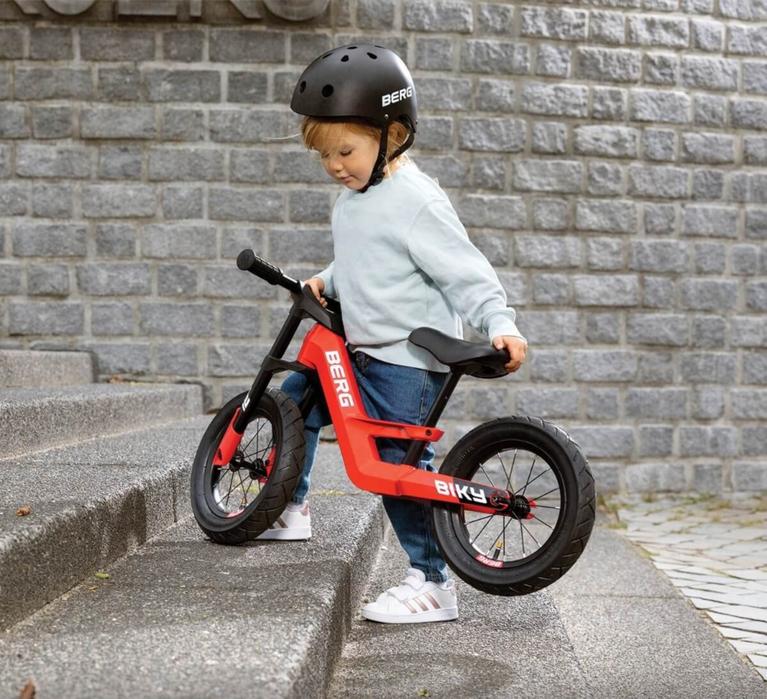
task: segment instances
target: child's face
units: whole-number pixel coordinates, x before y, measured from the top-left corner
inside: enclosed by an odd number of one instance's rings
[[[378,154],[379,144],[376,140],[366,135],[345,128],[340,124],[334,138],[328,138],[320,153],[323,166],[330,177],[349,188],[355,190],[362,189],[369,180]]]

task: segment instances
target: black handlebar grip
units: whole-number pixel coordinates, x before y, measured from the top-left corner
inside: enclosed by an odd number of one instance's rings
[[[284,274],[281,269],[273,265],[259,257],[250,249],[245,249],[240,252],[237,258],[237,265],[240,270],[248,271],[263,279],[273,285],[279,285],[293,292],[300,292],[301,287],[300,282]]]

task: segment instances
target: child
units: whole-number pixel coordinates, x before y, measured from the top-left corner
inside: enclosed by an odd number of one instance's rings
[[[306,283],[322,302],[324,294],[339,299],[354,373],[368,414],[378,419],[422,425],[445,379],[447,368],[424,350],[408,342],[408,334],[417,327],[429,326],[461,338],[461,319],[488,335],[496,348],[506,348],[511,356],[505,369],[515,372],[525,360],[527,343],[515,325],[515,311],[506,305],[506,295],[489,263],[470,241],[445,193],[403,153],[413,143],[416,124],[416,97],[411,75],[397,54],[376,45],[338,47],[315,60],[299,78],[290,107],[303,116],[302,133],[305,146],[319,152],[327,174],[345,187],[336,202],[331,219],[335,261]],[[364,618],[387,623],[426,622],[458,618],[456,593],[430,528],[430,506],[419,502],[383,496],[385,510],[411,565],[402,584],[389,589],[361,610]],[[276,525],[261,536],[274,539],[301,539],[310,537],[310,518],[306,497],[321,426],[330,422],[325,406],[314,408],[306,420],[306,458],[303,475],[292,500]],[[409,443],[397,440],[379,440],[380,458],[389,463],[401,463]],[[302,374],[292,374],[281,387],[298,402],[307,383]],[[427,446],[418,467],[433,470],[433,450]]]

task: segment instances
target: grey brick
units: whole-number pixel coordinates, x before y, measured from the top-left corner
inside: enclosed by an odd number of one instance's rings
[[[620,340],[621,319],[618,313],[591,313],[586,316],[587,321],[586,326],[586,338],[589,342],[594,343],[617,344]]]
[[[714,126],[724,126],[727,121],[727,99],[723,97],[712,95],[703,95],[699,94],[695,96],[694,104],[693,117],[694,123],[699,125]]]
[[[84,293],[98,296],[143,295],[150,293],[151,289],[149,265],[138,263],[108,263],[100,262],[80,265],[77,269],[78,288]]]
[[[24,177],[38,177],[87,178],[91,173],[91,159],[92,149],[78,146],[55,146],[26,144],[18,146],[16,168],[17,175]]]
[[[154,31],[135,29],[118,29],[110,27],[89,27],[85,26],[80,28],[80,51],[82,59],[92,61],[143,61],[155,59],[155,36]]]
[[[202,270],[202,294],[208,298],[235,299],[249,298],[274,299],[276,295],[276,287],[266,284],[253,283],[247,280],[243,284],[243,274],[233,265],[229,263],[223,265],[207,265]],[[278,262],[278,256],[274,254],[273,259]]]
[[[416,38],[416,57],[415,66],[417,69],[430,70],[451,70],[454,64],[454,50],[455,44],[449,39],[425,38]]]
[[[38,60],[70,60],[74,59],[72,31],[68,28],[30,27],[30,58]]]
[[[167,219],[179,219],[202,218],[203,214],[204,192],[203,188],[199,186],[168,186],[163,189],[162,196],[162,206],[163,216]]]
[[[572,345],[580,342],[577,314],[573,312],[551,311],[527,311],[517,321],[518,327],[528,341],[534,346],[545,345]]]
[[[321,183],[327,182],[328,177],[321,165],[318,157],[313,153],[303,151],[276,151],[275,157],[273,181],[280,182]],[[419,119],[419,144],[421,140],[422,119]],[[448,121],[452,125],[452,119],[444,119]]]
[[[110,184],[106,185],[92,185],[84,186],[82,190],[82,203],[83,215],[87,218],[124,218],[153,216],[157,208],[157,196],[154,188],[146,185],[135,185]]]
[[[54,257],[84,257],[87,252],[87,229],[85,225],[73,223],[38,223],[20,222],[13,228],[12,243],[13,255],[21,257],[35,256]]]
[[[262,103],[267,101],[267,73],[251,71],[229,71],[227,74],[228,85],[227,98],[229,102],[240,103]]]
[[[183,62],[194,62],[203,60],[203,56],[205,39],[205,32],[201,30],[172,30],[161,33],[162,39],[163,57],[168,60]]]
[[[732,486],[734,491],[753,491],[764,492],[767,488],[767,470],[761,462],[735,462],[732,466]]]
[[[571,302],[572,296],[568,276],[560,274],[537,274],[533,280],[533,298],[536,304],[548,304],[565,305]]]
[[[157,132],[153,107],[98,107],[89,109],[83,109],[80,114],[80,135],[84,138],[154,138]]]
[[[733,347],[760,347],[767,346],[767,333],[765,330],[763,318],[745,317],[734,316],[731,321],[731,343]]]
[[[284,115],[281,111],[271,110],[211,110],[209,117],[210,121],[210,140],[221,142],[266,142],[273,138],[285,135],[285,124]]]
[[[245,338],[256,337],[260,336],[261,314],[261,308],[257,306],[233,305],[223,305],[221,308],[221,333],[223,337],[241,337]]]
[[[314,190],[304,189],[300,191],[292,191],[288,193],[289,220],[296,222],[310,222],[329,223],[332,209],[331,201],[328,192],[324,190]]]
[[[10,335],[82,335],[84,324],[84,306],[78,302],[66,302],[57,300],[49,302],[36,301],[10,302],[8,306],[8,331]]]
[[[311,62],[319,55],[333,48],[335,44],[328,35],[290,31],[290,64],[307,65]],[[292,82],[295,84],[296,80]]]
[[[679,447],[681,456],[735,456],[737,452],[737,430],[733,427],[707,426],[680,426],[679,431]]]
[[[523,89],[521,106],[522,111],[535,114],[554,115],[584,117],[588,115],[588,88],[584,86],[564,85],[541,83],[527,83]]]
[[[204,140],[206,132],[205,121],[205,115],[202,110],[169,108],[163,110],[161,137],[163,141],[173,140],[182,141],[195,141]]]
[[[669,456],[672,454],[673,442],[673,428],[661,425],[639,425],[639,457],[664,456]]]
[[[676,144],[676,135],[674,131],[665,129],[656,129],[646,128],[643,133],[643,154],[645,159],[656,161],[673,161],[675,158]]]
[[[95,246],[97,256],[117,258],[133,258],[136,254],[136,233],[133,225],[120,223],[98,224],[95,228]]]
[[[723,47],[725,28],[723,23],[706,19],[700,19],[694,18],[690,20],[691,38],[691,44],[692,48],[706,51],[720,52]]]
[[[125,101],[138,100],[141,96],[141,77],[138,69],[133,66],[123,66],[113,68],[99,67],[97,71],[97,97],[106,101]]]
[[[763,311],[767,310],[767,283],[760,281],[748,281],[745,288],[746,304],[746,308],[758,311]]]
[[[542,198],[533,200],[533,227],[537,229],[548,230],[563,230],[568,226],[569,220],[569,205],[567,200]]]
[[[0,295],[7,295],[24,294],[23,269],[21,265],[14,262],[0,261]]]
[[[513,162],[513,189],[524,191],[537,191],[571,193],[580,191],[583,174],[583,164],[579,162],[550,160],[534,160],[520,159]]]
[[[624,251],[625,243],[621,239],[609,238],[589,238],[586,242],[586,248],[587,262],[589,269],[596,270],[615,270],[622,269],[624,265]]]
[[[166,102],[170,101],[193,102],[219,102],[221,98],[221,75],[218,71],[208,70],[182,70],[146,69],[143,73],[143,80],[147,93],[148,101],[153,102]]]
[[[152,148],[149,152],[148,174],[150,180],[204,180],[208,181],[221,180],[226,178],[224,152],[217,148],[159,148]]]
[[[738,282],[733,280],[705,279],[685,279],[680,282],[680,308],[695,310],[734,310],[737,304]]]
[[[631,427],[595,426],[593,427],[575,427],[569,430],[570,435],[583,449],[588,458],[611,457],[630,457],[634,449],[634,433]]]
[[[727,385],[733,385],[736,381],[737,357],[733,354],[728,354],[720,352],[686,352],[680,358],[680,376],[685,383],[711,383]]]
[[[606,382],[633,381],[636,377],[638,362],[636,353],[624,350],[573,350],[572,355],[573,365],[579,369],[574,373],[577,380],[583,382]]]
[[[767,356],[763,353],[755,353],[751,352],[742,354],[743,364],[743,384],[767,384]]]
[[[646,15],[629,15],[627,19],[628,29],[628,39],[629,43],[651,46],[665,46],[673,48],[686,48],[689,43],[689,24],[686,18]]]
[[[673,280],[666,277],[655,277],[646,275],[644,281],[644,286],[642,298],[642,306],[648,308],[672,308],[675,303],[675,284]]]
[[[638,121],[646,121],[676,123],[689,123],[690,100],[689,96],[681,92],[646,90],[637,89],[631,93],[631,119]]]
[[[73,134],[73,126],[72,109],[69,107],[48,107],[42,106],[32,108],[32,130],[34,137],[38,139],[55,138],[70,138]]]
[[[736,128],[742,128],[762,130],[767,130],[767,101],[736,99],[730,100],[730,117],[732,126]]]
[[[711,236],[733,238],[737,237],[737,229],[738,209],[712,206],[686,205],[683,210],[682,234],[689,235]]]
[[[767,389],[733,389],[731,392],[732,416],[740,419],[763,419],[767,417]]]
[[[515,110],[515,97],[514,82],[503,80],[479,79],[478,88],[476,98],[476,108],[482,111],[496,111],[509,112]]]
[[[698,169],[693,172],[692,194],[694,199],[722,199],[724,190],[724,181],[725,175],[722,171]]]
[[[11,96],[11,73],[9,68],[0,67],[0,99],[9,99]]]
[[[539,350],[529,357],[529,363],[531,379],[542,382],[557,383],[562,383],[568,381],[568,357],[567,352],[559,350]]]
[[[22,27],[9,27],[0,27],[0,59],[15,59],[24,57],[24,32]]]
[[[679,60],[678,56],[674,54],[656,53],[649,53],[644,56],[643,62],[644,64],[644,82],[653,84],[672,85],[676,84],[678,78],[679,64]]]
[[[743,156],[745,164],[762,165],[767,165],[767,137],[757,136],[743,136]]]
[[[592,115],[595,119],[612,120],[623,120],[627,114],[627,108],[628,94],[626,90],[618,88],[592,87]]]
[[[264,232],[258,228],[250,227],[245,228],[225,228],[222,234],[222,242],[221,259],[228,259],[234,262],[238,254],[245,248],[252,248],[257,255],[265,256]]]
[[[418,156],[418,167],[428,175],[434,178],[442,187],[454,187],[459,188],[467,185],[468,181],[468,166],[466,162],[454,156]],[[505,184],[505,180],[502,176],[499,188],[503,189]]]
[[[214,316],[213,309],[209,303],[194,304],[172,303],[160,303],[149,302],[140,304],[140,332],[150,335],[158,335],[167,336],[171,335],[204,337],[211,336],[214,331]]]
[[[394,27],[395,13],[395,4],[394,0],[358,0],[357,7],[357,26],[361,28],[381,30]]]
[[[514,7],[509,5],[490,3],[480,3],[477,15],[477,22],[479,31],[483,34],[502,34],[507,35],[511,34],[512,28]]]
[[[767,173],[757,171],[752,173],[737,173],[731,177],[731,198],[736,201],[741,201],[761,203],[767,203]]]
[[[628,388],[626,396],[626,417],[664,419],[687,418],[688,388],[654,388]]]
[[[632,306],[639,303],[639,286],[638,279],[635,275],[587,276],[575,275],[573,279],[574,283],[576,306]]]
[[[418,150],[425,149],[431,149],[443,151],[447,144],[453,144],[453,121],[452,117],[442,116],[436,117],[420,117],[418,121],[418,136],[416,142],[416,147]],[[317,163],[314,168],[322,174],[316,177],[316,181],[326,181],[327,176]],[[277,158],[277,164],[280,164],[280,156],[278,153]],[[310,169],[304,177],[310,176]]]
[[[143,149],[139,146],[104,146],[99,149],[99,176],[106,179],[140,179],[142,175],[143,157]]]
[[[510,242],[505,234],[491,233],[481,233],[472,231],[470,238],[473,243],[488,260],[492,265],[501,266],[508,264],[510,257],[509,250]]]
[[[592,42],[597,42],[613,44],[623,44],[625,40],[624,14],[620,12],[604,11],[591,11],[589,23],[589,37]]]
[[[685,169],[668,166],[657,166],[631,165],[628,170],[629,184],[629,193],[642,196],[665,198],[686,198],[688,191],[688,184],[689,172]]]
[[[536,65],[535,74],[538,75],[554,77],[567,77],[569,73],[572,60],[572,50],[565,46],[539,45],[536,49]]]
[[[681,83],[691,88],[733,91],[737,89],[738,77],[738,61],[731,59],[687,56],[682,58],[681,73]]]
[[[32,186],[32,212],[34,216],[53,218],[71,218],[73,211],[73,187],[69,184],[61,184],[43,183]]]
[[[535,122],[532,127],[532,142],[531,146],[534,153],[555,154],[562,154],[566,152],[567,130],[565,124],[552,122]]]
[[[745,91],[763,94],[767,94],[767,61],[754,62],[750,61],[743,61],[743,86]]]
[[[725,338],[727,327],[727,322],[724,318],[717,316],[694,316],[692,322],[692,346],[704,348],[721,348],[725,343]]]
[[[641,75],[641,54],[637,51],[622,49],[583,47],[577,49],[577,67],[575,73],[576,77],[589,80],[617,82],[635,82],[639,80]]]
[[[230,154],[231,168],[231,182],[245,182],[268,183],[272,181],[269,163],[269,151],[252,149],[232,149]]]
[[[181,344],[175,342],[171,344],[159,344],[157,347],[157,371],[161,374],[173,376],[194,376],[198,374],[198,350],[196,346],[192,344]]]
[[[714,273],[723,274],[725,269],[726,255],[726,249],[724,244],[715,242],[703,242],[694,244],[693,261],[693,272],[700,274],[712,274]]]
[[[437,32],[460,32],[469,33],[473,31],[473,18],[472,3],[459,0],[412,0],[404,5],[403,26],[407,30]]]
[[[13,216],[26,214],[27,210],[28,191],[27,188],[19,184],[0,184],[0,216]]]
[[[644,463],[628,466],[624,472],[625,487],[628,492],[648,492],[685,491],[687,487],[684,469],[681,464],[665,463]]]
[[[754,275],[758,274],[759,268],[759,247],[755,245],[745,244],[739,244],[730,246],[731,264],[732,274],[737,275]]]
[[[262,31],[260,27],[250,27],[246,28],[213,28],[210,33],[209,46],[210,61],[214,62],[235,63],[284,63],[287,57],[286,50],[287,33],[267,31]]]
[[[214,220],[236,220],[283,221],[285,214],[285,193],[278,190],[262,190],[216,187],[209,190],[209,217]]]
[[[746,238],[753,239],[763,239],[767,238],[767,209],[746,208]]]
[[[478,195],[468,194],[461,198],[458,210],[461,219],[466,226],[511,229],[520,229],[526,226],[526,209],[522,197]]]
[[[727,48],[731,53],[738,54],[765,55],[767,51],[767,27],[761,26],[741,26],[734,24],[730,26],[729,38]]]
[[[27,108],[22,105],[0,105],[0,138],[8,139],[11,138],[28,138],[30,134],[30,130],[28,124]]]
[[[590,419],[615,419],[619,417],[620,409],[620,398],[618,389],[606,388],[600,389],[589,389],[586,394],[586,417]]]
[[[764,445],[767,444],[767,426],[757,426],[755,427],[743,427],[741,431],[742,435],[742,454],[745,456],[758,456],[764,454]]]
[[[595,125],[577,126],[574,130],[574,142],[575,152],[579,154],[613,157],[636,157],[638,152],[638,142],[639,130],[631,128],[615,126]]]
[[[479,151],[518,152],[524,148],[526,136],[526,124],[522,119],[500,118],[462,118],[459,127],[459,140],[461,149]]]
[[[471,81],[466,79],[444,78],[417,78],[415,82],[419,104],[422,108],[429,109],[452,110],[465,110],[471,104]]]
[[[722,417],[724,413],[724,389],[720,387],[702,385],[693,387],[691,398],[691,417],[694,419],[717,419]]]
[[[627,342],[634,344],[659,345],[683,347],[687,346],[689,334],[687,317],[683,315],[650,313],[652,314],[631,314],[627,320]]]
[[[533,389],[520,389],[516,391],[516,409],[524,414],[540,416],[544,418],[577,418],[579,414],[578,403],[578,391],[574,388],[543,388],[537,387]]]
[[[465,72],[512,74],[528,74],[530,69],[530,50],[528,45],[519,43],[490,40],[468,40],[463,43],[460,64],[461,70]]]
[[[17,66],[15,73],[15,95],[18,100],[79,99],[85,100],[92,98],[92,83],[91,72],[89,68],[77,68],[55,67],[50,68],[38,67],[31,68]]]
[[[27,271],[27,285],[28,293],[33,296],[38,296],[42,295],[63,297],[69,295],[70,289],[68,268],[64,265],[30,265]]]
[[[198,268],[192,265],[170,264],[168,265],[159,265],[157,269],[157,281],[158,295],[163,297],[174,296],[191,297],[199,295]]]
[[[723,16],[744,20],[767,19],[767,11],[757,3],[745,2],[742,0],[720,0],[719,9]]]
[[[603,162],[588,162],[587,188],[588,193],[594,195],[605,195],[620,194],[625,192],[625,170],[622,166],[615,163]]]
[[[137,375],[150,374],[151,351],[149,343],[105,343],[83,342],[80,347],[90,351],[95,355],[100,375],[118,375],[122,374]]]
[[[573,10],[565,8],[554,8],[526,7],[522,6],[520,10],[521,22],[521,35],[526,36],[577,41],[586,39],[586,25],[587,13],[582,10]]]
[[[208,346],[207,374],[214,377],[235,376],[252,376],[257,372],[263,357],[268,351],[268,347],[262,347],[239,344],[217,343]]]
[[[629,269],[633,271],[664,272],[685,272],[689,269],[688,254],[688,246],[684,242],[672,240],[632,240],[629,261]]]
[[[599,200],[583,199],[576,202],[576,215],[575,226],[576,230],[585,230],[605,232],[626,233],[636,232],[638,220],[636,204],[630,201],[612,200]]]
[[[11,174],[11,145],[0,145],[0,178],[8,178]]]
[[[217,246],[215,226],[209,225],[174,224],[153,224],[144,226],[144,232],[142,250],[142,256],[149,258],[169,258],[180,259],[184,258],[199,259],[206,259],[215,258]]]
[[[329,229],[321,228],[315,229],[289,230],[273,231],[269,237],[270,255],[275,260],[279,262],[299,262],[320,263],[317,267],[312,269],[312,273],[325,265],[325,261],[331,260],[333,256],[332,239]]]
[[[535,267],[552,268],[575,267],[581,265],[580,241],[573,237],[561,237],[538,235],[530,236],[518,235],[514,237],[516,267]]]
[[[112,302],[108,303],[92,303],[91,308],[91,333],[96,336],[132,335],[134,327],[132,306],[128,303],[122,302]]]

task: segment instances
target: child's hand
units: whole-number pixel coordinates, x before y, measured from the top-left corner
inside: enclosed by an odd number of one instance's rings
[[[322,295],[324,291],[325,286],[324,282],[321,278],[317,277],[313,277],[306,281],[304,283],[310,287],[315,296],[323,307],[327,307],[327,302]]]
[[[518,337],[510,336],[498,336],[492,339],[493,346],[497,349],[505,349],[509,352],[510,360],[505,366],[506,370],[510,373],[518,370],[524,362],[526,358],[526,353],[528,345],[526,341]]]

